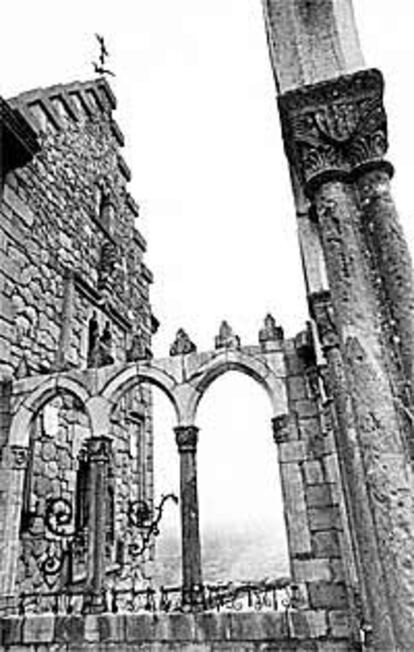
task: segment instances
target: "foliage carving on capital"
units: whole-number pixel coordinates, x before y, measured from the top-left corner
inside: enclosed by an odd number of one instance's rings
[[[199,429],[195,426],[179,426],[175,428],[176,442],[179,452],[179,453],[188,452],[195,452],[197,447]]]
[[[339,346],[339,336],[335,321],[335,316],[330,293],[327,291],[313,293],[309,298],[309,303],[311,315],[316,323],[317,328],[321,345],[325,353],[329,350]]]
[[[215,349],[240,349],[240,338],[233,330],[226,320],[223,320],[220,326],[219,333],[215,338]]]
[[[184,355],[196,352],[197,348],[188,335],[185,330],[180,328],[177,332],[176,337],[173,343],[170,348],[170,356]]]
[[[105,436],[100,437],[93,437],[88,440],[87,441],[88,457],[89,461],[97,463],[107,463],[110,461],[112,448],[112,443],[110,438]]]
[[[388,148],[387,121],[383,100],[384,82],[379,70],[371,69],[291,91],[279,96],[279,106],[286,152],[293,166],[300,174],[310,195],[318,185],[325,181],[348,178],[351,173],[381,165],[392,171],[391,165],[382,160]]]

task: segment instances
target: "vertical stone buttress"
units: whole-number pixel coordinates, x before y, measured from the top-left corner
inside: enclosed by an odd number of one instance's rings
[[[312,214],[317,222],[330,293],[309,293],[310,312],[316,323],[328,368],[328,385],[333,399],[336,424],[335,431],[351,522],[364,602],[364,619],[373,630],[373,645],[389,649],[411,649],[414,620],[411,605],[414,598],[413,543],[410,449],[411,431],[400,410],[401,403],[409,410],[412,373],[414,321],[412,308],[414,295],[410,258],[389,193],[389,177],[393,168],[383,158],[387,149],[387,127],[383,99],[383,79],[377,70],[367,70],[285,93],[279,96],[279,106],[286,152],[291,166],[311,204]]]

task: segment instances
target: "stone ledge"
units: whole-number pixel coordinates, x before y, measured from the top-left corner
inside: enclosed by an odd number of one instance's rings
[[[330,612],[326,609],[302,610],[286,612],[243,612],[184,614],[109,614],[81,616],[48,614],[0,618],[0,646],[22,649],[35,645],[44,645],[47,649],[49,645],[76,645],[80,651],[96,644],[135,646],[155,644],[188,645],[226,644],[261,643],[295,641],[326,641],[328,636],[333,642],[351,635],[347,613],[337,608],[336,612]]]

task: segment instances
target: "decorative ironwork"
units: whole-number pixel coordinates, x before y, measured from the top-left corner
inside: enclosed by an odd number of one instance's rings
[[[99,46],[99,62],[94,61],[92,63],[95,73],[101,76],[109,75],[111,76],[115,76],[115,73],[107,68],[106,65],[107,60],[110,56],[103,36],[96,33],[95,36],[98,42]]]
[[[43,554],[39,560],[39,567],[42,573],[44,579],[49,588],[53,587],[66,563],[69,560],[76,537],[76,533],[74,527],[74,517],[72,504],[67,500],[63,498],[51,498],[46,502],[45,513],[43,519],[43,526],[40,530],[37,522],[38,518],[35,513],[30,515],[28,521],[27,530],[34,539],[43,538],[46,532],[46,548]]]
[[[63,537],[73,536],[73,531],[69,533],[66,528],[71,524],[73,517],[73,509],[72,505],[68,500],[61,498],[57,498],[55,499],[50,499],[47,504],[44,520],[46,528],[56,536]]]
[[[299,587],[284,577],[279,579],[254,582],[232,582],[206,585],[201,588],[201,607],[203,611],[253,611],[257,612],[270,611],[285,612],[299,608]],[[158,589],[150,587],[142,589],[125,589],[107,588],[102,591],[102,601],[105,606],[105,611],[115,613],[166,612],[164,613],[185,612],[190,609],[188,602],[183,600],[183,590],[181,586],[162,587]],[[22,593],[19,597],[7,596],[0,599],[0,615],[18,614],[23,615],[43,613],[70,614],[83,613],[85,596],[82,588],[64,592]]]
[[[129,545],[129,552],[133,558],[141,557],[149,547],[154,537],[158,536],[160,533],[159,525],[163,515],[165,504],[170,500],[177,504],[178,499],[174,493],[170,493],[161,497],[160,503],[155,509],[155,517],[151,520],[151,511],[145,501],[137,501],[130,504],[128,512],[128,517],[130,526],[140,529],[139,540],[134,542]]]

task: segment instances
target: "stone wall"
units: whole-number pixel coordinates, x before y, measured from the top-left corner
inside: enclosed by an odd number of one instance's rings
[[[103,366],[150,355],[151,336],[156,322],[151,313],[148,290],[153,277],[143,262],[146,243],[135,225],[139,210],[127,187],[131,174],[120,152],[125,140],[112,114],[117,104],[107,83],[102,78],[91,82],[70,84],[25,93],[7,103],[9,112],[17,111],[36,136],[39,150],[28,160],[1,170],[0,241],[0,466],[4,480],[0,484],[0,532],[6,520],[10,495],[7,480],[8,456],[7,449],[11,408],[9,391],[13,380],[64,370]],[[19,546],[19,565],[5,583],[23,592],[60,590],[68,580],[82,583],[85,579],[86,525],[79,526],[79,467],[92,431],[82,405],[70,393],[55,397],[34,416],[22,485],[14,498],[19,542],[11,542],[3,531],[0,535],[0,554],[13,544]],[[112,534],[106,557],[111,582],[119,581],[121,589],[134,579],[141,578],[142,558],[133,560],[127,549],[133,538],[128,517],[132,504],[144,499],[152,509],[153,495],[151,392],[149,386],[142,385],[121,397],[107,433],[112,439],[111,479],[113,494]],[[45,526],[52,505],[65,512],[64,520],[55,533]]]
[[[356,631],[359,627],[355,601],[359,595],[343,493],[339,473],[338,459],[334,436],[330,402],[325,395],[320,370],[316,363],[311,332],[308,330],[298,335],[296,339],[285,342],[285,356],[289,410],[289,417],[274,423],[274,435],[278,450],[292,579],[300,588],[301,605],[309,609],[325,609],[332,610],[328,617],[331,622],[350,617]]]
[[[359,645],[350,641],[348,624],[343,618],[329,624],[325,610],[282,613],[226,613],[134,615],[109,615],[80,617],[34,616],[24,619],[15,617],[0,620],[0,650],[7,652],[39,652],[52,649],[56,652],[123,652],[127,650],[144,650],[148,652],[170,652],[174,651],[205,652],[222,651],[231,652],[289,652],[347,652],[361,649]]]
[[[21,110],[38,135],[40,151],[29,164],[9,172],[5,177],[0,210],[0,292],[2,307],[0,322],[0,362],[3,375],[33,373],[52,371],[58,362],[76,366],[86,366],[88,321],[95,310],[101,333],[107,320],[111,325],[113,356],[123,362],[134,331],[141,330],[149,346],[151,331],[151,317],[148,288],[152,276],[143,263],[146,242],[134,226],[138,209],[126,187],[131,175],[118,150],[124,139],[111,115],[116,101],[103,81],[36,91],[19,97],[11,103]],[[68,272],[73,272],[72,287],[68,289]]]

